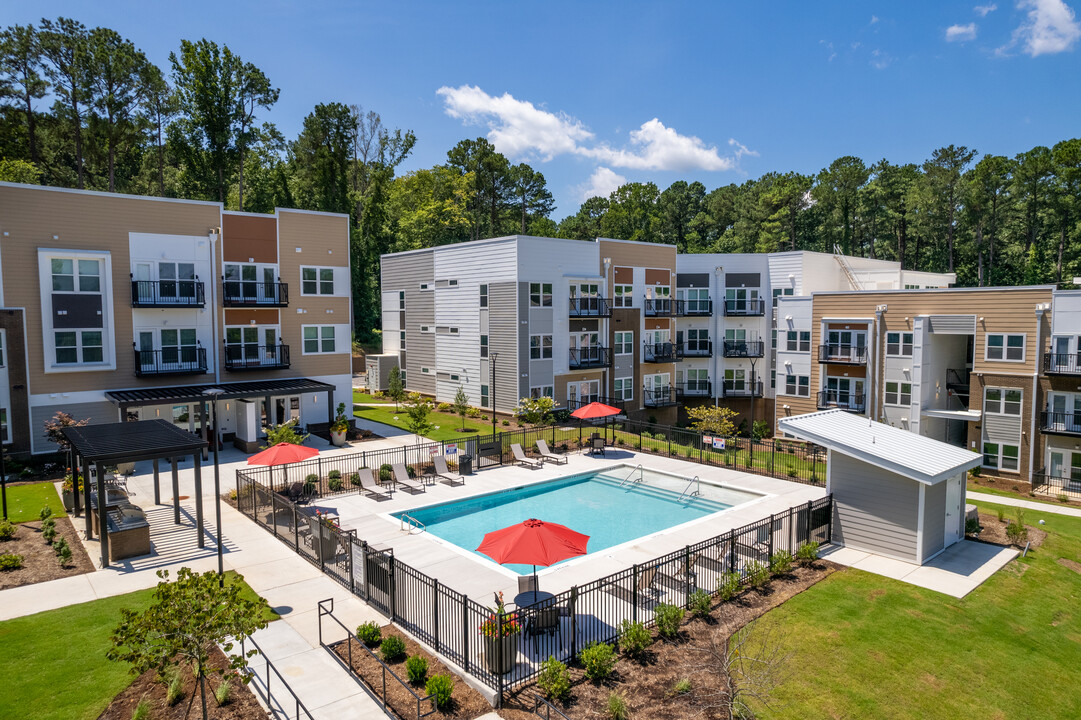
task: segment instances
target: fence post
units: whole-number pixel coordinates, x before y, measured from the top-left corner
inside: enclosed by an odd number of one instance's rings
[[[638,622],[638,564],[634,564],[633,567],[632,577],[633,581],[632,600],[632,614],[633,622]]]
[[[833,515],[834,515],[833,508],[833,501],[832,494],[827,496],[828,503],[827,504],[828,514],[827,535],[826,539],[827,543],[832,543]]]
[[[729,531],[728,535],[729,559],[728,568],[729,566],[729,572],[736,571],[738,572],[735,567],[736,560],[735,547],[735,529]]]
[[[468,618],[468,597],[463,595],[461,600],[462,610],[462,638],[463,642],[462,651],[463,652],[462,661],[463,670],[468,674],[470,670],[469,637]]]
[[[769,526],[768,549],[767,565],[770,562],[774,554],[774,531],[775,515],[771,513],[769,520],[770,524]]]
[[[293,516],[294,542],[294,551],[299,554],[299,526],[297,514],[297,509],[295,504],[291,503],[290,504]]]
[[[348,545],[347,559],[349,570],[349,585],[351,593],[355,594],[355,583],[354,560],[354,554],[353,550],[356,539],[354,530]]]
[[[396,591],[396,567],[395,556],[391,554],[389,561],[389,578],[390,598],[389,598],[391,613],[391,620],[397,622],[398,618],[397,614]]]
[[[439,581],[433,578],[433,602],[434,648],[436,653],[440,653],[439,613]]]
[[[691,587],[690,582],[692,571],[690,565],[690,545],[686,545],[684,551],[684,570],[685,594],[685,607],[689,608],[690,604],[690,589]]]
[[[575,598],[575,611],[571,613],[571,631],[572,635],[571,644],[571,658],[577,657],[577,605],[578,591],[577,586],[572,586],[571,592],[573,597]]]
[[[811,540],[811,518],[812,508],[813,502],[809,500],[807,504],[806,519],[806,527],[804,541],[809,543]]]
[[[504,615],[501,605],[497,612],[498,634],[498,667],[500,671],[503,671],[506,661],[506,653],[503,641],[503,635]],[[497,672],[499,678],[498,687],[497,708],[501,707],[504,691],[504,672]]]

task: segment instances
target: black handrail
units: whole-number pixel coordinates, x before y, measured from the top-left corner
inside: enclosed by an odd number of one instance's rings
[[[866,407],[864,394],[845,391],[831,390],[818,391],[817,404],[817,408],[837,408],[850,411],[859,412],[863,412]]]
[[[736,387],[735,380],[724,380],[723,391],[724,397],[762,397],[763,393],[763,384],[761,380],[757,381],[752,385],[749,381],[744,381],[740,387]]]
[[[223,285],[223,305],[227,307],[283,307],[288,305],[288,283],[279,282],[244,281],[240,280],[224,280]]]
[[[683,356],[683,351],[682,346],[671,342],[656,342],[654,343],[644,343],[643,350],[643,362],[659,363],[668,362],[673,362]]]
[[[765,302],[762,298],[755,300],[748,299],[744,300],[725,300],[724,307],[724,312],[725,316],[763,316],[765,313]]]
[[[604,367],[611,364],[611,357],[609,348],[601,346],[591,346],[580,348],[571,348],[569,352],[569,368],[576,369],[598,367]]]
[[[713,304],[712,299],[680,299],[676,308],[676,314],[680,316],[711,316],[713,313]]]
[[[1062,434],[1081,435],[1081,413],[1069,412],[1041,411],[1040,416],[1040,423],[1041,431],[1054,434],[1058,433]]]
[[[863,346],[841,343],[819,345],[818,361],[821,363],[850,364],[864,365],[867,361],[867,347]]]
[[[133,308],[200,308],[205,306],[205,285],[197,276],[193,279],[159,280],[131,280],[131,303]]]
[[[688,397],[712,397],[712,384],[709,379],[704,381],[688,381],[676,384],[676,390],[677,398]]]
[[[135,358],[135,373],[137,377],[186,374],[203,374],[208,372],[206,349],[198,346],[182,346],[173,348],[167,348],[156,350],[134,350]]]
[[[736,358],[741,357],[756,358],[764,356],[764,341],[759,340],[755,341],[739,340],[726,340],[723,341],[724,347],[724,357],[729,358]]]
[[[666,386],[661,388],[653,388],[643,387],[643,405],[649,407],[658,407],[676,404],[676,399],[671,386]]]
[[[588,296],[582,297],[569,297],[569,317],[609,317],[611,314],[611,300],[607,298]]]
[[[1048,374],[1081,374],[1081,353],[1058,353],[1046,352],[1043,356],[1043,371]]]
[[[225,369],[230,370],[251,370],[282,369],[290,367],[290,347],[284,344],[268,345],[228,344],[225,348]]]
[[[648,317],[656,317],[660,316],[667,317],[676,314],[675,303],[679,302],[668,298],[645,298],[644,305],[644,315]]]
[[[534,701],[533,714],[538,717],[542,717],[541,710],[544,710],[544,720],[551,720],[553,711],[557,719],[562,718],[565,720],[571,720],[569,716],[564,713],[542,696],[538,694],[534,694]]]
[[[680,353],[681,357],[712,357],[713,353],[713,345],[712,340],[701,338],[696,340],[686,340],[680,346]]]
[[[264,694],[258,683],[252,683],[256,690],[263,699],[266,706],[275,719],[288,720],[299,720],[303,717],[313,720],[312,715],[260,647],[253,637],[249,636],[241,641],[241,654],[247,659],[246,643],[251,643],[265,661],[265,675],[266,693]],[[275,704],[271,687],[271,670],[277,678],[280,685],[284,686],[293,700],[294,712],[291,716],[288,712],[278,713],[281,702]],[[253,669],[252,674],[257,675]]]

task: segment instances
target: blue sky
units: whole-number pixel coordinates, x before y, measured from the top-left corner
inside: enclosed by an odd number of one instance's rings
[[[64,15],[120,31],[164,68],[181,38],[216,40],[264,70],[282,94],[268,117],[291,139],[316,102],[342,101],[380,112],[387,126],[414,129],[419,140],[405,170],[436,165],[459,139],[486,135],[513,160],[529,162],[544,173],[557,200],[556,220],[572,213],[591,190],[605,194],[622,180],[653,181],[663,188],[677,179],[700,180],[710,189],[775,170],[814,173],[839,156],[852,153],[868,161],[920,162],[945,143],[963,144],[982,152],[1008,155],[1080,134],[1081,0],[1010,0],[966,2],[698,2],[290,2],[284,1],[93,2],[0,0],[5,25]]]

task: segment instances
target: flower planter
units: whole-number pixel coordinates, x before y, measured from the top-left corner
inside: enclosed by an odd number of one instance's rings
[[[74,498],[72,490],[63,490],[61,494],[62,496],[62,502],[66,511],[70,513],[74,511]]]
[[[485,637],[484,642],[485,646],[484,653],[487,669],[494,674],[507,674],[514,668],[517,659],[520,633],[508,634],[501,639],[497,637]]]
[[[316,518],[309,518],[309,526],[311,530],[312,545],[316,558],[325,563],[334,562],[339,548],[338,533],[325,525]]]
[[[341,431],[331,430],[330,433],[331,437],[331,441],[334,446],[341,447],[346,444],[347,431]]]

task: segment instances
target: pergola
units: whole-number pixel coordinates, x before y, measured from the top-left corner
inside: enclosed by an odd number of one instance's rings
[[[104,466],[153,459],[154,485],[154,503],[160,505],[159,462],[163,458],[171,461],[174,516],[174,523],[180,524],[178,461],[189,454],[194,460],[196,517],[198,547],[204,548],[202,489],[200,456],[203,449],[207,447],[207,441],[162,419],[66,427],[61,430],[70,445],[73,489],[78,488],[80,473],[84,479],[89,478],[91,464],[96,468],[98,506],[102,567],[109,567],[106,489]],[[92,539],[91,500],[90,482],[83,482],[87,538]],[[74,492],[75,513],[79,512],[79,494]]]

